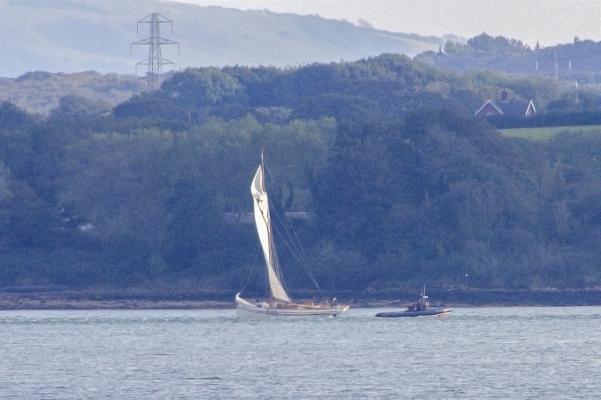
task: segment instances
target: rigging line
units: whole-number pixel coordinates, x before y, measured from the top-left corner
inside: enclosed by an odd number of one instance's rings
[[[287,219],[290,229],[287,229],[285,224],[275,206],[271,207],[278,220],[282,226],[282,228],[289,238],[290,244],[286,244],[292,252],[298,252],[295,255],[297,259],[305,271],[324,299],[323,293],[316,279],[312,268],[305,253],[299,238],[295,231],[290,218],[286,215],[284,210],[284,215]],[[272,181],[274,181],[271,171],[264,166],[264,169],[267,173]],[[294,235],[294,238],[290,233],[291,230]],[[285,239],[285,235],[283,235]]]
[[[281,223],[282,223],[282,226],[284,226],[283,223],[281,221],[281,219],[274,202],[272,201],[269,203],[271,204],[270,211],[273,211],[280,222]],[[265,165],[264,168],[264,169],[271,179],[272,182],[275,182],[271,173],[270,170],[269,171]]]
[[[275,236],[274,238],[273,236],[271,241],[273,249],[272,264],[274,267],[278,276],[280,283],[280,284],[284,289],[287,293],[288,289],[285,280],[283,277],[283,274],[281,270],[281,266],[279,262],[279,258],[277,254],[277,251],[275,251]],[[275,228],[275,225],[271,224],[270,223],[271,227]]]
[[[273,211],[277,219],[281,225],[288,238],[290,244],[288,246],[292,252],[296,252],[296,257],[303,268],[322,296],[323,298],[323,293],[316,279],[311,265],[298,236],[289,217],[284,214],[287,219],[290,229],[287,229],[285,224],[280,214],[274,206]]]
[[[289,217],[288,218],[290,230],[286,229],[286,226],[281,217],[274,204],[272,202],[272,209],[277,219],[282,226],[282,228],[286,233],[289,239],[289,243],[286,242],[286,236],[282,235],[285,243],[297,260],[309,278],[317,289],[321,297],[325,299],[323,292],[316,279],[312,268],[304,251],[297,234],[296,233]],[[263,164],[263,170],[266,171],[272,182],[275,182],[270,170]],[[289,231],[293,232],[296,238],[292,237]],[[273,225],[277,230],[277,225]],[[298,249],[293,249],[295,245]],[[286,215],[284,209],[284,215]]]
[[[292,251],[296,252],[296,254],[300,261],[302,261],[303,267],[310,269],[310,265],[306,256],[304,256],[300,242],[301,241],[295,241],[293,236],[291,235],[290,231],[293,230],[293,226],[290,223],[290,230],[286,226],[277,210],[274,206],[273,212],[276,216],[277,220],[281,225],[283,231],[286,235],[283,235],[281,231],[277,231],[285,238],[287,237],[289,243]],[[273,225],[277,228],[277,225]]]
[[[284,216],[287,218],[290,229],[287,229],[286,225],[280,215],[273,202],[272,205],[272,209],[278,220],[282,226],[288,237],[291,243],[298,247],[298,252],[303,260],[308,267],[309,265],[308,259],[304,253],[302,245],[295,231],[290,218],[286,214],[284,209]],[[271,173],[270,170],[265,167],[265,169],[271,180],[275,182]],[[290,233],[291,230],[296,236],[296,240]]]
[[[254,274],[257,260],[260,248],[260,246],[257,246],[252,264],[248,275],[240,291],[240,293],[242,293],[250,282]]]
[[[291,243],[287,240],[279,229],[279,228],[275,227],[276,231],[282,236],[282,240],[283,242],[290,251],[292,255],[299,263],[312,282],[315,283],[315,281],[312,277],[310,273],[307,269],[302,260],[301,260],[299,255],[293,247]]]
[[[283,242],[286,246],[291,252],[291,253],[300,264],[305,270],[305,264],[301,258],[300,255],[293,245],[285,236],[278,226],[274,225],[273,225],[276,232],[280,234],[281,237]]]
[[[284,217],[288,219],[287,220],[289,224],[291,229],[290,230],[296,239],[301,255],[304,258],[307,265],[311,271],[314,280],[317,287],[321,294],[321,289],[319,285],[314,277],[314,272],[313,272],[311,264],[309,263],[309,259],[306,254],[304,248],[301,243],[300,239],[297,233],[292,224],[292,222],[289,216],[287,216],[284,212]]]
[[[308,265],[308,263],[303,259],[300,247],[298,243],[295,243],[294,239],[287,228],[286,227],[281,217],[277,211],[274,206],[273,211],[284,233],[286,234],[287,238],[292,246],[294,247],[294,251],[296,251],[300,259],[302,259],[304,263]],[[274,226],[276,226],[275,223]]]
[[[277,226],[278,225],[273,225],[275,229],[282,237],[283,242],[288,248],[293,256],[299,263],[308,277],[318,290],[318,291],[322,298],[326,298],[325,297],[322,290],[314,276],[313,272],[308,264],[304,262],[298,252],[294,248],[291,242],[288,240],[286,238]]]

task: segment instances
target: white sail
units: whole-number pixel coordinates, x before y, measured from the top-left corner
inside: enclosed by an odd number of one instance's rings
[[[251,192],[254,204],[254,212],[256,227],[263,251],[267,267],[267,273],[271,294],[274,299],[284,302],[292,302],[281,282],[279,271],[275,257],[275,253],[272,238],[271,225],[268,196],[265,190],[263,162],[262,161],[251,183]]]

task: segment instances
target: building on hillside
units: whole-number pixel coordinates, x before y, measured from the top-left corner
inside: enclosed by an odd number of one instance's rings
[[[505,89],[501,95],[501,100],[498,106],[491,98],[485,101],[481,107],[475,111],[474,115],[477,117],[486,117],[503,116],[527,118],[538,114],[532,98],[528,101],[516,98],[510,98],[508,93]]]
[[[474,114],[474,116],[479,117],[502,116],[504,115],[503,111],[494,103],[492,99],[488,99]]]
[[[530,99],[527,106],[524,116],[527,117],[533,116],[537,114],[537,111],[534,105],[534,103],[532,99]]]

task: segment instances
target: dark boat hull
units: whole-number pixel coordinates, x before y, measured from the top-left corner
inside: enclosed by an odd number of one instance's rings
[[[407,317],[432,316],[439,315],[443,315],[447,314],[453,310],[449,308],[432,308],[422,311],[411,311],[383,312],[376,314],[376,317],[386,317],[390,318]]]

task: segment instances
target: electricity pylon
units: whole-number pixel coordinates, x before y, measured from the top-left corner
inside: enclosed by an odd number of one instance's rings
[[[136,76],[138,73],[138,66],[142,65],[147,66],[147,73],[146,78],[149,87],[153,89],[159,89],[161,81],[161,75],[163,72],[163,66],[168,65],[175,66],[174,62],[168,59],[162,57],[161,50],[161,45],[178,45],[178,55],[180,51],[180,46],[178,42],[165,38],[161,37],[160,28],[160,24],[169,24],[173,33],[173,22],[169,19],[162,15],[157,13],[152,13],[137,22],[137,31],[138,33],[140,24],[149,24],[149,37],[130,43],[130,54],[134,46],[141,45],[149,47],[148,57],[136,63]]]

